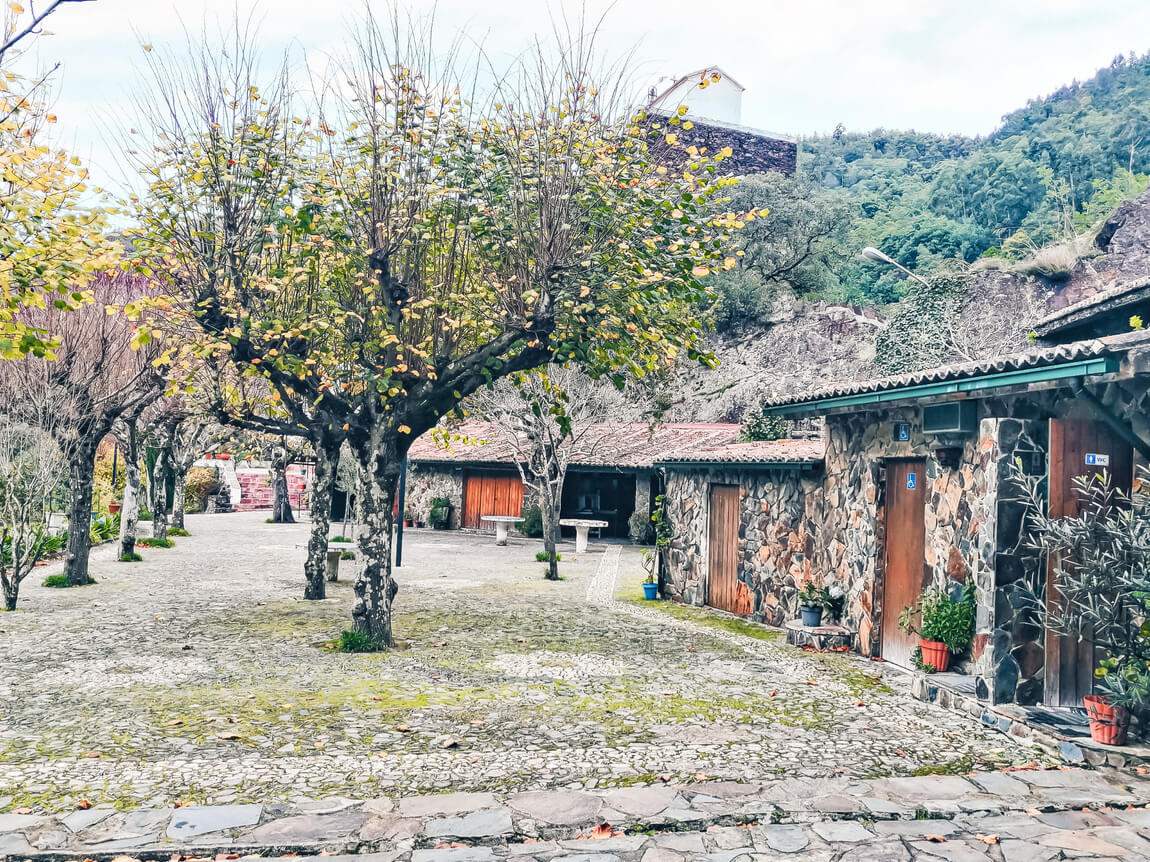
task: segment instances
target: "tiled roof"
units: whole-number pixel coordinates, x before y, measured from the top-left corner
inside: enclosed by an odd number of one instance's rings
[[[899,375],[826,387],[806,394],[776,399],[764,402],[764,408],[779,408],[847,396],[890,391],[919,385],[969,379],[997,373],[1046,367],[1079,360],[1122,354],[1128,349],[1150,342],[1150,330],[1075,342],[1044,348],[1036,348],[1018,353],[937,367]]]
[[[1099,292],[1087,298],[1052,313],[1044,318],[1035,325],[1035,331],[1039,336],[1056,331],[1083,319],[1087,319],[1097,312],[1103,312],[1126,305],[1150,299],[1150,277],[1123,283]]]
[[[734,442],[741,431],[737,424],[703,423],[676,423],[651,426],[645,423],[607,423],[593,426],[578,439],[570,464],[579,466],[640,469],[652,467],[656,461]],[[466,440],[452,440],[448,448],[441,447],[428,434],[414,441],[408,454],[409,460],[417,463],[513,465],[516,447],[492,424],[483,422],[467,422],[453,429],[451,433]]]
[[[817,463],[823,459],[825,446],[823,440],[795,439],[781,439],[783,440],[745,442],[704,449],[689,453],[682,453],[659,462],[674,466],[678,464],[788,464]]]

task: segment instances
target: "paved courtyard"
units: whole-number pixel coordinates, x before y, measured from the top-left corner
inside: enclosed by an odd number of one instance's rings
[[[613,787],[668,781],[901,776],[1002,767],[1044,757],[962,716],[910,699],[902,677],[882,665],[843,655],[810,654],[746,634],[729,617],[642,605],[638,550],[601,543],[579,558],[566,546],[559,583],[544,582],[533,541],[498,547],[487,537],[418,531],[408,534],[395,629],[403,647],[384,655],[338,655],[326,646],[350,620],[352,562],[322,604],[299,601],[305,525],[266,525],[263,513],[190,517],[191,536],[170,549],[143,549],[145,563],[114,563],[110,545],[94,551],[94,587],[56,591],[28,582],[20,611],[0,617],[0,650],[6,669],[0,684],[0,810],[69,811],[80,799],[123,806],[266,801],[309,797]]]

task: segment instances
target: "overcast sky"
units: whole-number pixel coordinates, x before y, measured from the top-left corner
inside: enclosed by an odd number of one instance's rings
[[[745,86],[742,123],[792,135],[831,131],[840,122],[850,129],[905,128],[937,132],[990,133],[1005,113],[1076,78],[1086,78],[1118,54],[1150,50],[1150,0],[686,0],[617,0],[604,19],[605,47],[613,56],[634,50],[636,68],[649,80],[716,64]],[[184,23],[194,29],[230,18],[233,8],[255,10],[268,51],[277,53],[290,45],[310,63],[339,52],[362,0],[94,0],[61,7],[49,24],[53,35],[36,46],[41,61],[61,61],[55,108],[62,142],[90,161],[97,182],[110,182],[115,160],[100,131],[110,118],[125,116],[146,43],[158,46],[180,40]],[[441,0],[436,6],[440,32],[462,29],[485,41],[489,54],[506,57],[523,50],[533,35],[548,32],[550,13],[580,6],[539,0]],[[409,0],[406,9],[431,9],[431,0]],[[587,8],[596,14],[608,7],[600,0],[587,0]]]

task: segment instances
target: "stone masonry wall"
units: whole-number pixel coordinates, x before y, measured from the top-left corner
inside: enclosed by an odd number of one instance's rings
[[[670,518],[674,536],[664,566],[664,590],[667,595],[692,604],[705,605],[707,592],[708,517],[709,488],[713,483],[740,486],[740,510],[738,546],[738,578],[750,589],[755,601],[752,618],[777,627],[797,615],[797,593],[804,579],[811,577],[808,551],[811,541],[807,499],[818,494],[819,480],[797,471],[750,471],[733,468],[714,470],[668,470],[666,477],[666,510]]]
[[[406,488],[405,508],[411,509],[417,518],[426,522],[433,497],[447,497],[453,504],[450,529],[458,529],[463,506],[463,472],[461,468],[453,468],[430,464],[409,464]]]

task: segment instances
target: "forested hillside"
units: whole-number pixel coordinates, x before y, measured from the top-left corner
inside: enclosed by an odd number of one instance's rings
[[[799,141],[799,170],[793,179],[772,174],[743,179],[733,192],[736,209],[763,206],[771,213],[743,231],[743,265],[718,279],[714,346],[726,369],[700,380],[685,412],[703,418],[738,418],[764,394],[777,394],[839,380],[904,370],[1024,345],[1028,328],[1071,279],[1093,278],[1090,259],[1103,253],[1092,241],[1097,228],[1120,204],[1146,191],[1150,169],[1150,56],[1119,57],[1086,82],[1074,82],[1004,117],[1000,128],[985,139],[882,129],[861,133],[843,130]],[[931,283],[927,290],[892,267],[863,259],[858,252],[873,245]]]

